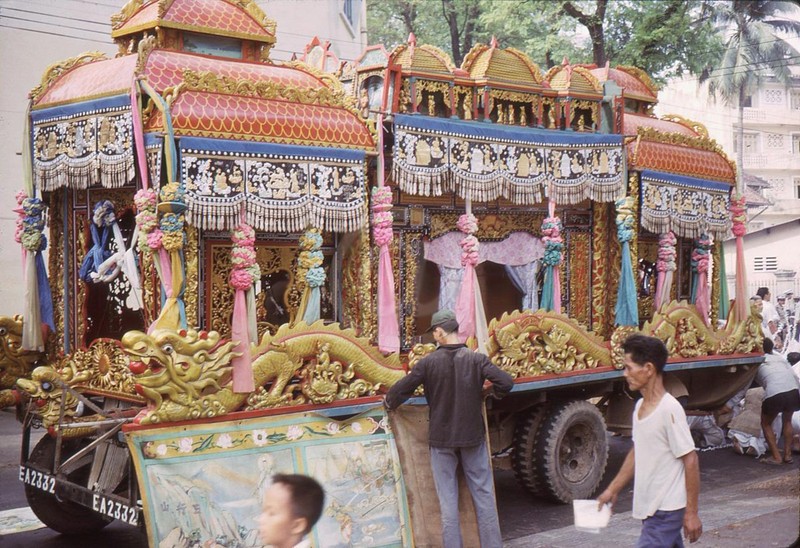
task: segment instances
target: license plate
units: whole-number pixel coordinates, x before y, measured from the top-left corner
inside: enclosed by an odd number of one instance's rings
[[[54,477],[40,471],[23,466],[20,466],[19,480],[26,484],[51,494],[55,494],[55,487],[56,481]]]

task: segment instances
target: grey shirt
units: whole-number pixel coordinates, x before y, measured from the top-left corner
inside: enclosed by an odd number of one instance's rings
[[[764,363],[760,365],[756,374],[756,382],[765,389],[765,399],[788,391],[800,389],[800,383],[791,368],[788,362],[781,356],[773,354],[766,354]]]
[[[389,409],[394,409],[412,396],[418,386],[423,385],[429,408],[429,444],[434,447],[470,447],[478,445],[485,440],[485,429],[483,416],[482,391],[484,382],[488,380],[492,382],[495,397],[504,397],[513,387],[513,380],[511,376],[493,364],[485,355],[471,351],[463,344],[441,345],[437,350],[420,360],[406,377],[397,382],[386,395],[386,404]]]

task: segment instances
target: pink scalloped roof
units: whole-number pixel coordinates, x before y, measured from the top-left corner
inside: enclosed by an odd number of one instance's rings
[[[663,120],[647,116],[629,113],[624,114],[623,133],[627,135],[636,135],[639,127],[650,127],[664,133],[676,133],[693,137],[697,137],[700,135],[690,128],[682,124],[675,122]]]
[[[160,20],[158,16],[159,2],[154,2],[144,6],[119,28],[113,31],[112,36],[116,37],[126,35],[133,32],[158,25],[235,36],[245,37],[265,41],[274,41],[274,36],[270,33],[243,9],[224,0],[174,0]]]

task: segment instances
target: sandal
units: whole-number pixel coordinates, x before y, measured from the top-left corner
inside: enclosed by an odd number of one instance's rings
[[[783,463],[788,464],[792,464],[793,462],[793,458],[790,456],[785,456],[783,459]]]
[[[761,459],[759,459],[759,462],[766,464],[773,465],[782,465],[784,461],[778,461],[771,457],[765,457]]]

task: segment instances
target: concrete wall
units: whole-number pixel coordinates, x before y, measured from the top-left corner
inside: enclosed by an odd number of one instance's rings
[[[14,196],[22,187],[21,144],[27,97],[30,90],[37,85],[48,66],[87,51],[103,51],[113,58],[117,50],[110,37],[110,17],[125,4],[124,0],[0,0],[0,73],[2,77],[0,88],[0,269],[3,279],[0,289],[0,316],[23,312],[23,290],[21,281],[20,248],[13,238],[16,215],[11,211],[15,205]],[[354,24],[350,25],[343,13],[345,0],[261,0],[259,4],[266,14],[277,22],[277,43],[272,55],[274,60],[287,60],[296,52],[302,52],[306,44],[317,34],[322,40],[331,40],[333,50],[343,61],[358,58],[366,43],[366,0],[351,0]]]

